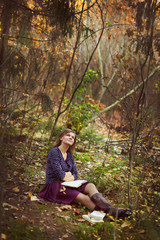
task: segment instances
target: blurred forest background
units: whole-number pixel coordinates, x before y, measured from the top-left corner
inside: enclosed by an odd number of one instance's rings
[[[128,202],[132,199],[131,188],[133,164],[137,164],[137,154],[143,150],[143,158],[148,159],[150,166],[154,168],[156,175],[159,168],[160,134],[160,11],[160,0],[152,0],[67,0],[0,0],[0,7],[0,95],[0,135],[1,157],[1,169],[5,169],[6,158],[14,159],[15,155],[13,148],[20,142],[24,142],[23,149],[26,153],[23,160],[28,167],[31,163],[36,154],[37,146],[33,151],[32,147],[38,139],[44,140],[47,152],[52,141],[62,128],[68,127],[76,131],[83,143],[87,139],[91,145],[98,145],[101,140],[97,140],[92,130],[96,124],[99,133],[105,137],[103,144],[105,154],[108,154],[108,148],[114,145],[119,146],[125,142],[119,140],[111,141],[112,130],[122,134],[128,147],[126,152],[122,147],[122,152],[127,153],[128,177]],[[153,201],[156,207],[159,202],[158,177]],[[3,194],[1,194],[1,202],[3,202]],[[105,166],[105,157],[102,165]],[[77,161],[82,160],[77,157]]]
[[[55,127],[61,118],[66,126],[73,128],[77,133],[91,121],[101,115],[111,127],[118,127],[133,130],[135,125],[146,127],[157,126],[160,116],[159,55],[159,36],[160,32],[159,13],[159,1],[113,1],[26,1],[15,1],[7,0],[1,2],[1,31],[0,54],[0,80],[1,140],[2,142],[6,134],[17,134],[22,135],[26,133],[34,134],[38,131],[42,132],[48,130],[48,134],[52,139]]]

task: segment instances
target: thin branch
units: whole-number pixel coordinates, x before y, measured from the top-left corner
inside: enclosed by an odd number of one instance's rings
[[[95,31],[94,31],[91,29],[89,29],[91,33],[91,34],[86,37],[82,40],[78,46],[78,47],[85,41],[86,41],[87,38],[91,37],[96,33],[103,30],[101,29],[104,28],[106,30],[108,30],[112,28],[113,27],[115,27],[126,26],[130,28],[130,26],[137,26],[134,24],[115,24],[108,26],[104,26]],[[87,28],[86,25],[85,27]]]
[[[131,95],[136,91],[142,86],[143,82],[142,82],[138,84],[135,88],[130,91],[124,96],[122,97],[118,100],[106,108],[99,112],[99,113],[96,117],[101,114],[108,111],[112,108],[114,107],[121,102],[126,98],[130,96]],[[144,82],[146,82],[156,73],[159,68],[160,70],[160,65],[156,67],[150,74],[145,80],[144,78]]]

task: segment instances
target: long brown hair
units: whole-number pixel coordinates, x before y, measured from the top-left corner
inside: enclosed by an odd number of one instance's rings
[[[73,133],[75,134],[75,137],[73,145],[69,147],[68,151],[72,153],[74,152],[76,143],[76,133],[72,130],[68,128],[66,128],[66,129],[62,131],[59,135],[56,140],[55,146],[53,147],[57,147],[61,145],[61,138],[65,135],[72,132]]]

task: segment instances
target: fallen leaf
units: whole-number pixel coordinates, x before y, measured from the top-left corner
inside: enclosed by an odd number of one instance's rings
[[[26,226],[26,229],[29,230],[33,230],[33,227],[31,226]]]
[[[29,221],[32,225],[33,224],[36,222],[32,219],[29,219]]]
[[[131,224],[128,222],[124,222],[121,226],[122,228],[129,227],[130,227]]]
[[[21,218],[23,220],[27,219],[28,218],[24,215],[22,215]]]
[[[12,189],[14,191],[12,192],[18,193],[20,191],[18,187],[16,187]]]
[[[31,201],[39,201],[39,199],[35,196],[31,196],[30,200],[31,198]]]
[[[4,207],[10,207],[12,209],[18,210],[18,208],[8,203],[5,203],[5,202],[1,205]]]
[[[33,193],[30,193],[28,194],[31,199],[32,194]]]
[[[79,209],[74,209],[74,212],[79,215],[81,214],[81,210]]]
[[[79,219],[76,221],[81,222],[85,222],[85,219]]]
[[[64,217],[66,221],[67,221],[72,217],[68,216],[61,216]]]
[[[2,233],[1,233],[1,239],[4,240],[8,237],[4,234]]]
[[[13,175],[15,176],[19,173],[17,171],[14,171]]]
[[[144,234],[146,232],[143,228],[142,230],[139,230],[138,233],[140,234]]]
[[[65,234],[61,237],[64,238],[68,238],[70,236],[67,234]]]
[[[59,207],[54,207],[60,212],[62,212],[61,208]]]
[[[60,207],[60,209],[65,210],[71,210],[72,208],[72,206],[70,205],[67,205]]]
[[[35,185],[32,183],[28,183],[28,185],[29,187]]]

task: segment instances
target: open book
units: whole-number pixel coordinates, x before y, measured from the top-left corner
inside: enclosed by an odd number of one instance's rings
[[[103,219],[105,217],[106,213],[99,211],[93,211],[92,213],[88,213],[88,215],[83,215],[82,217],[86,220],[92,223],[100,222],[104,222]]]
[[[88,182],[85,180],[74,180],[76,181],[63,182],[62,185],[69,187],[77,188],[81,186],[83,183]]]

